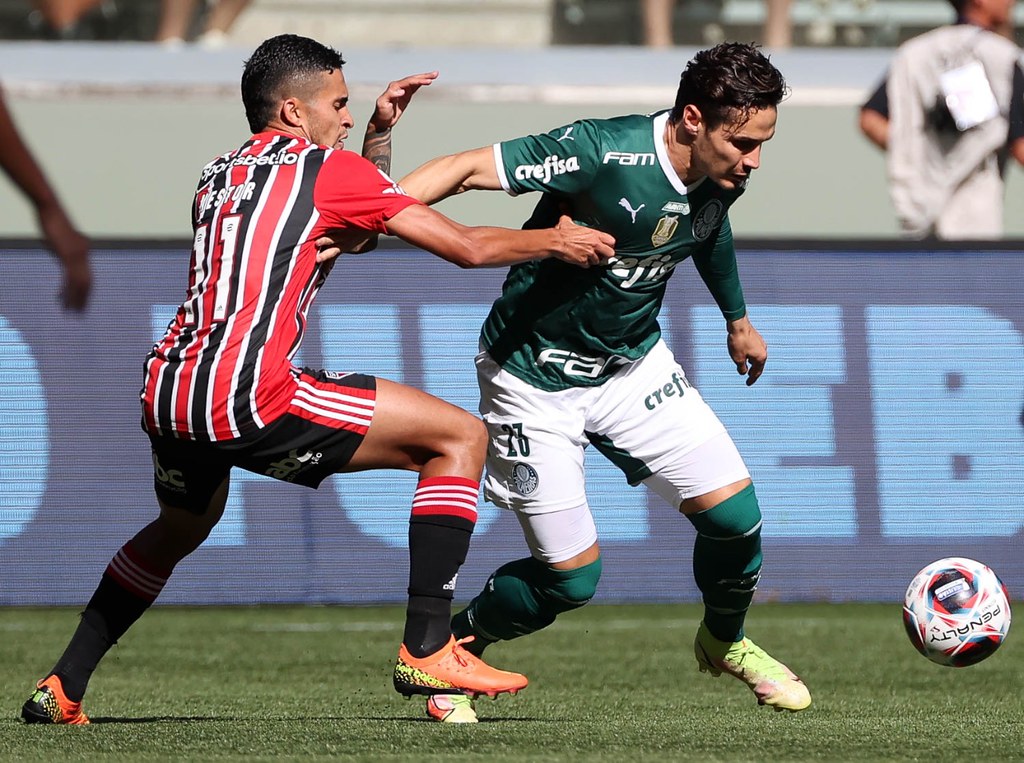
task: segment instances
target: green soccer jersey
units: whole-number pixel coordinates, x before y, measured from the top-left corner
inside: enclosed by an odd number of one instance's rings
[[[744,189],[725,190],[707,178],[687,187],[672,168],[663,137],[669,114],[663,112],[652,115],[633,115],[604,120],[582,120],[549,132],[495,144],[495,160],[502,186],[512,195],[535,190],[544,194],[524,228],[553,227],[563,212],[582,224],[610,233],[616,240],[616,255],[601,266],[583,269],[552,258],[513,266],[482,328],[482,344],[505,370],[537,387],[551,391],[602,384],[621,362],[642,358],[660,338],[658,317],[669,277],[678,264],[690,256],[726,318],[735,320],[745,314],[727,210]]]

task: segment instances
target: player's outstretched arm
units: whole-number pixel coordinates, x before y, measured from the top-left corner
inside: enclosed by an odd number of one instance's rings
[[[439,157],[422,165],[400,180],[399,184],[406,193],[429,205],[453,195],[470,190],[498,190],[502,188],[495,163],[493,147],[484,147],[455,154]]]
[[[614,238],[607,233],[574,224],[570,218],[563,216],[556,227],[536,230],[514,230],[496,227],[475,227],[465,226],[425,206],[415,205],[401,210],[386,222],[387,232],[463,268],[506,266],[525,261],[553,257],[584,268],[598,263],[614,255]]]
[[[865,137],[880,149],[886,150],[888,143],[889,121],[887,117],[875,110],[864,106],[859,113],[859,128]]]
[[[429,86],[438,76],[438,72],[434,71],[410,76],[390,83],[385,90],[377,99],[374,112],[368,123],[363,145],[362,155],[377,166],[384,174],[390,174],[392,154],[391,139],[391,130],[396,125],[407,108],[412,98],[421,87]]]
[[[1024,168],[1024,138],[1020,138],[1010,143],[1010,153],[1019,164]]]
[[[73,225],[58,197],[49,184],[43,172],[21,137],[8,111],[3,96],[0,92],[0,165],[34,207],[40,228],[48,246],[61,263],[64,273],[64,281],[61,294],[65,309],[82,310],[86,306],[92,284],[92,277],[89,262],[89,241]]]
[[[376,101],[374,113],[367,126],[362,149],[362,156],[367,159],[386,175],[390,174],[392,159],[392,129],[401,118],[415,93],[422,87],[429,86],[438,75],[437,71],[408,76],[390,83]],[[339,245],[319,244],[318,261],[327,261],[342,252],[363,253],[374,250],[378,242],[377,235],[372,235],[346,248]]]

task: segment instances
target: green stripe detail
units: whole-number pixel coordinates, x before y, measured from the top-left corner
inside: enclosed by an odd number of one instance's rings
[[[635,486],[652,475],[651,469],[641,460],[615,445],[608,437],[586,431],[586,435],[593,446],[612,463],[622,471],[631,486]]]

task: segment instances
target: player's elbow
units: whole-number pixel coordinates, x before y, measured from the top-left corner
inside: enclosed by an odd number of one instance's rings
[[[484,245],[483,246],[471,232],[450,242],[450,246],[445,254],[445,259],[463,269],[470,269],[485,266],[488,262],[490,253]]]
[[[492,266],[502,258],[507,243],[501,229],[481,228],[470,228],[464,229],[458,237],[453,239],[450,251],[449,261],[464,269]]]
[[[483,253],[478,250],[472,249],[461,251],[449,260],[454,264],[463,269],[472,269],[487,266],[490,262],[490,258],[487,253]]]

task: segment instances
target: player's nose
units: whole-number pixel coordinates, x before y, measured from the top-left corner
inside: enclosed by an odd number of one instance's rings
[[[760,164],[760,159],[761,147],[759,146],[744,157],[744,166],[749,170],[755,170],[759,168]]]

